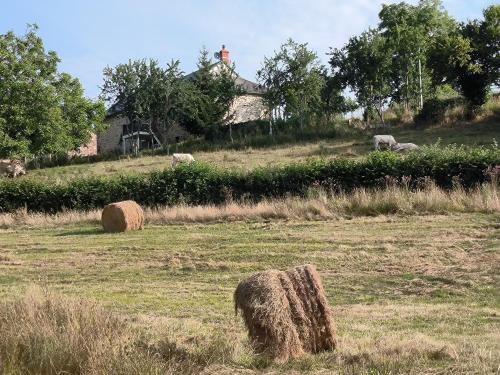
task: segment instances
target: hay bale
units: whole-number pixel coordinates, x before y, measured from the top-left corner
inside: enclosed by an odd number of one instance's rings
[[[101,218],[102,226],[106,232],[121,232],[133,230],[143,229],[144,221],[144,213],[141,207],[135,202],[130,200],[110,204],[104,207]]]
[[[240,310],[254,348],[258,353],[268,355],[277,362],[284,362],[291,358],[298,357],[306,352],[313,353],[336,349],[336,336],[333,315],[326,298],[320,277],[314,265],[306,265],[296,267],[288,271],[270,270],[258,273],[239,283],[234,295],[236,313]]]

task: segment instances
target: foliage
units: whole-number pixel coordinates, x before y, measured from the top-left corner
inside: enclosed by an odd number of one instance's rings
[[[464,104],[461,98],[433,98],[429,99],[425,102],[423,107],[421,111],[415,116],[415,122],[418,124],[427,124],[436,123],[440,124],[446,122],[446,114]]]
[[[236,74],[234,65],[230,65],[222,62],[216,66],[208,56],[208,52],[204,47],[200,52],[198,63],[198,70],[193,77],[192,82],[198,93],[198,98],[195,97],[192,104],[194,116],[185,120],[186,128],[193,133],[204,134],[210,138],[210,134],[219,127],[231,124],[232,118],[228,114],[232,104],[235,98],[242,93],[241,89],[236,85],[235,80]]]
[[[433,40],[441,35],[446,35],[457,26],[451,17],[442,9],[440,0],[421,0],[416,6],[402,2],[383,6],[379,14],[380,21],[378,30],[386,39],[388,53],[391,57],[390,79],[391,93],[391,101],[403,104],[407,110],[420,108],[420,97],[427,98],[432,94],[433,88],[430,81],[426,61],[429,48]]]
[[[143,123],[148,123],[148,130],[154,132],[160,139],[171,128],[175,125],[180,124],[183,120],[192,116],[192,96],[194,89],[189,81],[181,79],[182,73],[179,68],[179,61],[171,61],[166,68],[161,68],[156,60],[135,60],[124,64],[120,64],[113,68],[108,67],[104,68],[104,83],[101,95],[106,101],[118,107],[129,119],[135,131],[141,130]],[[161,140],[165,142],[166,138]]]
[[[325,84],[324,69],[315,53],[307,48],[307,43],[300,44],[290,39],[282,45],[273,57],[265,58],[262,68],[258,72],[258,79],[267,90],[265,98],[270,109],[276,106],[284,107],[286,117],[294,117],[299,119],[301,128],[303,128],[306,120],[312,115],[318,113],[322,108],[322,90]]]
[[[65,209],[77,209],[84,210],[101,207],[108,203],[132,198],[145,206],[171,205],[181,202],[189,204],[221,203],[229,198],[258,200],[268,197],[282,197],[288,195],[304,195],[312,186],[322,186],[328,189],[347,191],[360,187],[375,187],[386,184],[387,178],[415,186],[431,178],[439,187],[450,188],[459,182],[467,188],[483,182],[487,177],[484,171],[491,166],[500,165],[500,151],[497,147],[468,149],[463,147],[431,147],[423,151],[403,156],[389,152],[376,152],[361,160],[342,159],[318,160],[281,167],[260,168],[247,172],[219,169],[206,164],[182,165],[173,170],[169,169],[140,176],[121,176],[113,178],[91,178],[76,180],[69,184],[49,184],[26,180],[0,180],[0,211],[12,211],[24,207],[31,211],[53,212]]]
[[[76,149],[90,140],[92,133],[102,129],[105,110],[102,102],[86,99],[80,82],[66,73],[58,73],[57,66],[60,61],[54,50],[46,52],[42,40],[37,34],[37,26],[32,24],[24,36],[18,37],[12,31],[0,36],[0,157],[26,157],[64,153]]]
[[[386,38],[381,35],[374,29],[371,29],[363,33],[358,37],[352,37],[346,45],[341,49],[333,49],[330,53],[330,64],[334,73],[334,77],[342,83],[344,87],[349,87],[354,93],[359,104],[368,110],[375,108],[382,122],[384,122],[383,111],[384,107],[388,102],[391,92],[389,84],[390,66],[391,66],[390,55],[387,46]]]
[[[435,82],[447,82],[457,87],[467,100],[472,113],[476,112],[478,108],[486,103],[491,85],[498,85],[500,81],[500,5],[492,5],[484,11],[484,21],[473,20],[461,25],[454,34],[438,38],[432,48],[430,58],[433,69],[433,78]]]

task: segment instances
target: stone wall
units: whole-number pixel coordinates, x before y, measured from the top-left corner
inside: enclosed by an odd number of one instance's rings
[[[249,121],[264,120],[268,118],[267,109],[262,97],[258,95],[250,95],[248,94],[237,97],[233,103],[229,112],[229,116],[231,117],[231,122],[235,124],[249,122]]]
[[[103,154],[112,152],[121,151],[121,146],[120,142],[123,130],[123,125],[128,123],[128,117],[117,116],[119,117],[112,117],[106,120],[106,123],[108,126],[107,130],[99,134],[97,140],[97,150],[99,154]]]
[[[71,151],[67,154],[70,156],[92,156],[97,154],[97,137],[94,133],[91,135],[91,139],[87,144],[80,146],[78,150],[74,151]]]

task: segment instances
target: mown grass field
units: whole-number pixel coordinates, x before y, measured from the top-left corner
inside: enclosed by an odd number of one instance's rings
[[[16,299],[32,284],[72,297],[94,299],[113,311],[126,316],[141,329],[168,333],[170,340],[187,351],[206,346],[216,338],[229,353],[215,353],[204,366],[205,373],[250,373],[254,371],[333,373],[496,373],[500,362],[500,215],[496,213],[456,213],[444,215],[355,217],[318,221],[288,220],[201,224],[149,225],[142,231],[123,234],[105,234],[97,224],[67,224],[55,228],[15,227],[0,230],[0,298],[5,301]],[[285,269],[304,263],[314,263],[322,276],[328,298],[334,310],[340,342],[337,352],[306,357],[281,366],[264,363],[250,353],[246,345],[246,333],[240,318],[235,316],[232,295],[239,281],[254,272],[271,268]]]
[[[442,145],[453,144],[461,144],[474,146],[485,145],[491,145],[494,139],[499,140],[500,136],[499,124],[497,119],[493,118],[486,121],[475,123],[467,123],[418,129],[413,126],[401,127],[390,129],[381,129],[364,134],[346,135],[338,138],[321,140],[317,142],[299,143],[288,145],[279,145],[268,148],[237,150],[224,150],[209,152],[193,152],[195,159],[228,168],[250,169],[261,166],[277,165],[303,161],[309,158],[331,158],[340,157],[357,158],[365,155],[373,149],[371,138],[373,134],[393,134],[398,142],[411,142],[421,145],[430,145],[440,141]],[[171,156],[163,155],[161,156],[144,156],[137,158],[125,158],[113,161],[106,161],[90,164],[71,165],[60,167],[31,170],[26,178],[56,182],[69,180],[81,177],[92,176],[137,173],[144,173],[155,170],[160,170],[171,167]]]

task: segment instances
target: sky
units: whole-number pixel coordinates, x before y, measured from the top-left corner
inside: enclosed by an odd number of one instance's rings
[[[328,60],[327,53],[330,47],[339,48],[347,42],[349,38],[377,24],[377,16],[382,4],[397,2],[390,0],[182,0],[0,0],[0,35],[11,30],[20,35],[25,33],[28,23],[36,23],[47,50],[55,50],[62,61],[58,69],[79,78],[83,85],[87,96],[94,98],[99,95],[103,68],[126,62],[130,59],[155,58],[163,65],[173,59],[181,61],[181,68],[186,74],[195,70],[200,48],[204,46],[213,54],[225,44],[238,73],[244,78],[253,80],[265,56],[271,56],[288,37],[302,43],[307,42],[325,64]],[[443,5],[450,15],[461,21],[482,17],[482,9],[497,2],[493,0],[444,0]]]

